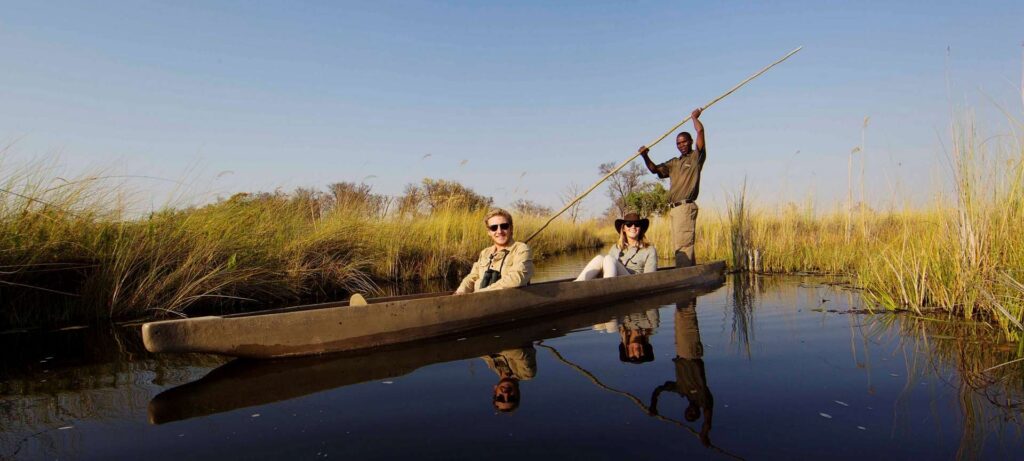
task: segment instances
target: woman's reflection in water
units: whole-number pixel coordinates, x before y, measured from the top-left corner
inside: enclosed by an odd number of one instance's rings
[[[710,447],[709,433],[712,426],[712,418],[714,401],[706,379],[702,344],[700,338],[695,308],[696,299],[677,303],[675,314],[675,328],[676,356],[673,360],[675,367],[676,381],[668,381],[654,390],[651,400],[650,412],[656,415],[659,394],[664,391],[675,392],[687,399],[688,405],[684,412],[685,421],[693,422],[700,418],[702,411],[704,420],[700,432],[701,443]]]
[[[660,321],[657,309],[652,309],[642,313],[627,314],[621,320],[619,327],[620,343],[618,347],[619,353],[619,359],[623,362],[637,364],[654,361],[653,347],[650,343],[650,337],[655,331],[659,325]]]
[[[481,357],[490,369],[498,375],[499,381],[493,388],[492,401],[495,409],[500,412],[512,412],[519,407],[521,397],[519,385],[520,381],[532,379],[536,374],[536,351],[531,344],[521,348],[507,350]]]

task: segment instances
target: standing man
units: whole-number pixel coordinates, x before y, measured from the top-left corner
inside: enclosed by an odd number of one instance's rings
[[[706,158],[704,125],[698,120],[702,110],[698,108],[691,113],[692,122],[696,131],[696,144],[689,132],[682,132],[677,135],[676,144],[681,156],[656,165],[648,156],[649,149],[643,145],[639,150],[649,171],[662,179],[670,178],[670,186],[668,198],[671,208],[670,213],[672,240],[676,268],[696,265],[694,250],[695,240],[695,225],[698,212],[698,208],[695,202],[698,196],[701,171]]]

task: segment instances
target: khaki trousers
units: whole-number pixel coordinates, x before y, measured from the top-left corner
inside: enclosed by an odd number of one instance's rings
[[[696,265],[694,245],[695,247],[695,227],[698,210],[698,206],[694,203],[684,203],[672,209],[669,214],[671,223],[672,245],[674,251],[675,263],[675,267],[686,267]]]

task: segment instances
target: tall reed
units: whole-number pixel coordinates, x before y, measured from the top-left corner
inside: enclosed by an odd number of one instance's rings
[[[875,211],[859,205],[853,220],[850,208],[817,214],[812,206],[791,204],[780,207],[755,206],[747,201],[744,187],[734,199],[725,213],[701,210],[697,228],[697,261],[725,259],[733,269],[770,273],[825,273],[851,276],[873,304],[889,309],[905,308],[920,312],[922,308],[935,307],[967,320],[980,319],[993,322],[1008,339],[1021,339],[1024,305],[1018,281],[1024,279],[1024,240],[1018,236],[1024,224],[1024,142],[1019,138],[1002,145],[980,140],[972,124],[962,123],[952,132],[951,171],[952,196],[938,192],[935,202],[925,208]],[[671,259],[669,220],[656,218],[650,232],[662,258]]]
[[[116,189],[85,176],[69,180],[59,179],[49,164],[35,163],[1,170],[0,190],[0,327],[180,314],[205,306],[268,306],[314,299],[336,298],[351,292],[376,293],[377,282],[441,278],[454,279],[465,273],[479,251],[489,242],[483,226],[483,210],[442,209],[426,214],[370,212],[368,201],[341,200],[326,209],[306,199],[304,194],[243,194],[202,207],[163,210],[141,217],[129,217]],[[602,242],[585,222],[575,226],[566,221],[557,221],[531,244],[537,258],[576,248],[601,246]],[[516,216],[516,236],[526,235],[541,224],[541,217]]]

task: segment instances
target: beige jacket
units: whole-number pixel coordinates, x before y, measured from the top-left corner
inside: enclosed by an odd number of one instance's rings
[[[529,380],[535,377],[537,371],[536,360],[536,350],[532,345],[525,348],[507,350],[481,357],[489,368],[497,374],[499,378],[512,377],[522,381]]]
[[[487,291],[524,286],[528,284],[533,272],[532,252],[526,243],[515,242],[505,250],[495,252],[495,246],[490,246],[481,251],[477,261],[473,265],[471,271],[462,281],[456,292],[461,293],[471,293],[481,291]],[[488,268],[496,270],[500,269],[501,279],[485,288],[480,288],[483,274]]]

